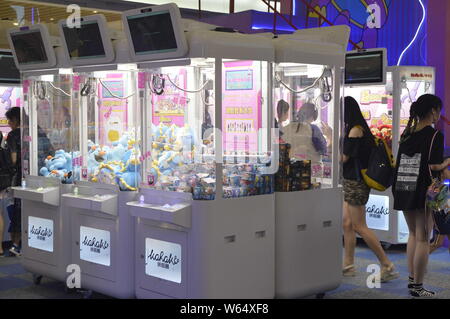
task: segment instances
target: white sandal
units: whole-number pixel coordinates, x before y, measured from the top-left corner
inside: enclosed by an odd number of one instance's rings
[[[356,268],[354,264],[347,266],[343,268],[343,276],[346,277],[355,277],[356,275]]]

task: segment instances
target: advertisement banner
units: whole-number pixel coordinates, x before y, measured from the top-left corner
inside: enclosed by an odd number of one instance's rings
[[[110,266],[111,253],[111,249],[110,232],[108,231],[93,228],[81,226],[80,229],[80,259],[90,262],[106,266]]]
[[[54,227],[53,220],[29,216],[28,219],[28,246],[32,248],[38,249],[50,252],[53,252],[54,232]]]
[[[128,129],[127,124],[128,119],[127,116],[127,100],[123,99],[119,99],[126,95],[125,79],[122,74],[109,74],[103,83],[107,88],[107,89],[100,85],[100,96],[102,97],[99,101],[99,128],[100,144],[111,146],[113,142],[118,141],[125,131]]]
[[[173,243],[149,238],[145,238],[145,249],[146,253],[145,258],[145,273],[147,275],[177,283],[181,283],[182,276],[181,273],[182,269],[181,254],[181,245]]]
[[[258,131],[260,127],[261,99],[261,91],[258,86],[260,82],[260,77],[257,66],[257,62],[249,61],[236,61],[234,62],[225,62],[223,76],[223,104],[222,108],[223,128],[223,142],[225,152],[239,152],[254,153],[258,151]]]

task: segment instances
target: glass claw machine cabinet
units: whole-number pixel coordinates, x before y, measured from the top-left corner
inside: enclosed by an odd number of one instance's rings
[[[213,26],[186,21],[186,34],[177,6],[165,5],[124,12],[123,18],[132,48],[132,56],[146,55],[152,61],[152,54],[162,54],[158,60],[141,65],[140,87],[143,93],[141,97],[143,155],[142,180],[138,201],[128,202],[130,214],[135,216],[135,273],[136,297],[141,298],[274,298],[274,205],[273,182],[267,157],[270,150],[269,132],[270,67],[274,57],[273,47],[270,39],[231,32],[217,32]],[[160,42],[161,46],[152,46],[153,39],[148,35],[159,34],[172,41]],[[161,21],[171,21],[172,29],[160,30]],[[180,50],[178,56],[164,55],[173,52],[166,47]]]
[[[13,51],[16,64],[23,76],[23,105],[21,117],[21,128],[22,144],[21,148],[22,178],[22,186],[12,187],[15,198],[21,200],[22,250],[22,266],[32,273],[35,284],[39,284],[43,276],[65,282],[67,265],[70,263],[69,242],[65,239],[70,230],[68,216],[61,205],[61,195],[70,191],[76,171],[73,165],[73,160],[79,154],[72,152],[72,137],[75,120],[71,115],[77,106],[72,103],[72,77],[70,69],[63,69],[66,65],[60,49],[55,43],[46,26],[38,24],[31,26],[8,30],[8,40]]]
[[[119,55],[123,51],[119,44],[114,52],[112,38],[109,32],[109,26],[102,14],[83,17],[80,28],[68,28],[64,20],[59,23],[61,34],[65,44],[66,52],[74,68],[74,90],[73,99],[78,101],[79,107],[77,115],[78,124],[75,128],[73,148],[80,154],[74,163],[77,173],[72,191],[62,196],[64,207],[70,217],[71,226],[70,237],[71,258],[73,263],[79,265],[81,272],[81,288],[87,289],[86,297],[93,291],[118,298],[134,298],[134,244],[134,226],[132,217],[128,213],[126,203],[135,200],[140,176],[141,156],[139,142],[136,137],[140,115],[137,111],[137,75],[134,64],[123,64],[127,59]]]
[[[350,83],[346,85],[345,94],[354,97],[359,104],[362,112],[374,136],[384,139],[391,146],[394,157],[398,154],[400,137],[408,123],[411,104],[424,94],[435,94],[435,71],[433,67],[409,66],[394,66],[385,68],[383,72],[383,79],[369,78],[361,79],[359,83]],[[366,208],[366,219],[368,227],[372,229],[382,243],[383,247],[387,249],[393,244],[407,244],[409,233],[405,219],[402,212],[393,211],[393,202],[392,189],[390,188],[384,192],[372,190]],[[386,56],[386,49],[372,49],[362,53],[350,52],[347,57],[347,63],[350,71],[347,76],[351,75],[354,65],[353,61],[355,57],[364,58],[373,58],[378,55]],[[355,82],[356,78],[350,81]]]
[[[279,165],[275,176],[276,212],[275,216],[276,270],[276,296],[280,298],[292,298],[323,294],[338,287],[341,283],[342,255],[342,190],[339,186],[339,162],[340,112],[342,92],[342,79],[345,57],[345,53],[350,31],[346,26],[300,30],[291,35],[279,36],[274,42],[276,54],[273,83],[273,106],[279,131]]]

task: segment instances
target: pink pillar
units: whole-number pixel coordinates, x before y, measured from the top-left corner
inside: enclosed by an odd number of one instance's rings
[[[446,117],[450,119],[450,39],[448,35],[450,34],[450,1],[434,0],[428,0],[428,57],[428,65],[436,68],[436,93],[443,101],[445,110],[442,112]],[[449,126],[442,123],[440,129],[445,132],[446,140],[446,147],[450,146],[450,138],[448,138],[450,131]]]

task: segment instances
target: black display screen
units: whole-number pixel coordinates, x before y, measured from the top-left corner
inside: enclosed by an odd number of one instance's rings
[[[157,53],[172,52],[177,50],[177,46],[176,39],[171,18],[169,11],[162,11],[160,12],[150,12],[127,17],[131,36],[136,54],[139,55]]]
[[[376,52],[371,52],[355,53],[347,54],[346,58],[345,73],[345,84],[353,84],[376,83],[380,83],[384,82],[383,71],[384,51],[378,51]]]
[[[100,29],[96,21],[90,21],[82,23],[80,28],[70,28],[66,26],[63,26],[63,31],[65,39],[69,53],[71,59],[100,58],[105,57],[106,55],[101,36]]]
[[[48,62],[48,58],[45,49],[42,36],[40,31],[34,31],[16,33],[11,35],[11,37],[19,64],[31,64],[44,63]]]
[[[11,53],[7,52],[0,52],[0,83],[13,84],[19,84],[20,82],[20,73],[15,64],[14,59]]]

